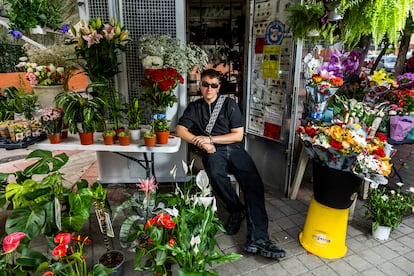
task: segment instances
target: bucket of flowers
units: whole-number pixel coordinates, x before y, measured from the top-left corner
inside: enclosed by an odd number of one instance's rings
[[[128,217],[121,226],[120,241],[134,241],[130,244],[135,251],[135,270],[144,271],[151,271],[159,275],[170,275],[172,266],[178,265],[178,275],[219,275],[214,270],[210,271],[208,266],[214,263],[226,262],[240,258],[240,254],[230,253],[223,253],[216,248],[216,232],[225,230],[216,213],[216,200],[212,193],[207,174],[202,169],[194,179],[192,172],[192,162],[189,166],[183,162],[183,167],[185,174],[189,174],[189,181],[182,183],[176,183],[174,192],[160,194],[155,198],[155,191],[156,187],[154,179],[142,180],[138,186],[140,190],[130,200],[123,203],[122,210],[130,206]],[[170,172],[175,179],[176,166]]]

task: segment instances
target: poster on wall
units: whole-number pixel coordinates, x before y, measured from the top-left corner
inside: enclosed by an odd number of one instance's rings
[[[256,1],[254,6],[255,10],[253,14],[252,46],[252,55],[251,84],[250,95],[248,95],[247,126],[247,131],[252,134],[278,141],[284,141],[284,136],[283,132],[288,110],[287,109],[289,99],[288,94],[290,74],[291,58],[293,49],[292,38],[286,31],[285,25],[283,21],[285,17],[278,16],[284,13],[281,7],[286,5],[291,1],[275,0],[269,0],[267,1]]]

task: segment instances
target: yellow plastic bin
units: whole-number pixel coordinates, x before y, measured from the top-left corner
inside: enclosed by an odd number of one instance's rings
[[[332,259],[343,257],[347,252],[347,248],[345,244],[348,220],[349,209],[336,209],[321,204],[312,197],[309,207],[303,231],[299,235],[299,240],[302,246],[309,252],[320,257]]]

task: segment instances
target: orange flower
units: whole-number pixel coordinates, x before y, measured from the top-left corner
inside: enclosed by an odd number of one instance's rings
[[[312,76],[312,80],[316,83],[320,83],[323,79],[321,75],[319,74],[313,74]]]
[[[330,80],[333,86],[342,86],[343,84],[343,79],[339,77],[334,77]]]

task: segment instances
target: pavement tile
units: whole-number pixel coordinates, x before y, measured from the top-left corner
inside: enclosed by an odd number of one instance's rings
[[[342,259],[339,259],[334,262],[330,263],[329,265],[332,269],[333,270],[340,275],[354,275],[358,271],[355,269],[349,264]]]
[[[395,265],[407,273],[407,275],[414,275],[414,261],[413,259],[409,259],[404,256],[400,256],[390,261]],[[392,275],[398,275],[396,274],[389,274]]]
[[[345,261],[359,272],[366,270],[374,266],[372,264],[359,256],[360,255],[354,254],[351,255],[348,255],[344,257],[344,261]]]

